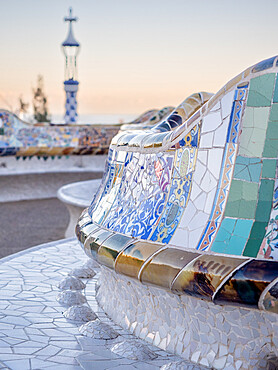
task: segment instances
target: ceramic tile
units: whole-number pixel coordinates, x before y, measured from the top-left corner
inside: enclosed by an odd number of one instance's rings
[[[84,249],[86,253],[89,257],[92,257],[97,258],[98,251],[102,242],[112,235],[113,234],[109,231],[99,228],[97,228],[95,232],[91,233],[86,239],[84,245]]]
[[[265,159],[263,160],[262,173],[262,178],[267,178],[274,179],[275,177],[277,162],[277,160],[271,159]]]
[[[224,147],[226,143],[227,132],[229,123],[229,117],[226,117],[223,121],[222,125],[217,128],[214,133],[213,146],[216,147]]]
[[[271,101],[273,90],[275,78],[275,74],[273,73],[272,73],[260,76],[251,79],[250,84],[250,89],[247,102],[247,106],[252,107],[264,107],[269,106],[271,105]]]
[[[168,248],[158,253],[145,265],[141,274],[141,281],[144,283],[152,284],[160,286],[167,288],[171,288],[171,283],[182,268],[199,255],[198,253],[187,252],[177,249],[172,248]]]
[[[184,292],[192,296],[201,297],[204,299],[211,299],[216,290],[226,276],[244,261],[243,259],[235,258],[230,258],[214,255],[202,255],[186,265],[177,277],[172,286],[172,290],[178,292]]]
[[[129,237],[124,235],[119,234],[115,234],[110,237],[101,243],[101,245],[98,250],[98,254],[97,258],[100,263],[103,264],[108,267],[113,268],[115,263],[115,261],[119,253],[124,249],[126,245],[131,243],[133,239]],[[106,233],[108,233],[107,230]]]
[[[221,116],[220,112],[212,112],[214,113],[210,113],[204,117],[202,124],[202,130],[201,128],[202,134],[204,134],[208,132],[215,131],[220,125],[222,123]]]
[[[278,287],[278,282],[276,278],[266,289],[262,294],[261,299],[260,297],[261,302],[261,305],[264,310],[275,313],[278,313],[278,301],[277,297]]]
[[[257,307],[260,296],[265,287],[277,276],[278,270],[278,262],[257,260],[253,260],[242,267],[224,284],[216,295],[214,301],[219,304],[229,301],[229,304],[253,307]]]
[[[231,111],[234,98],[235,90],[233,90],[226,94],[225,94],[221,100],[221,111],[222,119],[224,119],[231,114]]]
[[[202,149],[206,148],[208,149],[212,148],[213,144],[214,134],[213,132],[208,132],[210,133],[203,134],[201,135],[200,142],[200,148]]]
[[[129,246],[124,249],[119,255],[116,261],[115,270],[120,273],[133,277],[137,278],[140,270],[145,261],[153,254],[159,250],[163,245],[144,242],[136,242],[138,243],[133,243]]]
[[[231,186],[225,212],[225,216],[230,217],[235,217],[251,219],[255,217],[256,208],[258,196],[258,184],[254,183],[250,183],[245,181],[236,180],[232,180]]]
[[[258,72],[268,69],[272,67],[275,59],[275,57],[271,57],[273,58],[270,58],[258,63],[253,67],[252,72],[255,73],[253,72]]]

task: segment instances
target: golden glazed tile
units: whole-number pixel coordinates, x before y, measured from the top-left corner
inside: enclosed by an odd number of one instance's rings
[[[126,245],[131,243],[134,239],[128,236],[120,234],[113,234],[110,238],[104,241],[98,251],[98,261],[108,267],[113,268],[114,268],[115,262],[116,259],[119,253],[124,249]]]
[[[156,244],[145,242],[138,241],[140,242],[133,243],[123,250],[116,260],[115,270],[120,273],[136,278],[138,278],[138,274],[143,264],[146,260],[148,258],[154,253],[158,251],[163,246],[160,244]]]
[[[161,286],[166,288],[170,288],[173,281],[176,276],[184,266],[185,266],[195,258],[201,254],[185,251],[180,249],[172,248],[167,249],[163,250],[154,256],[146,266],[144,266],[143,271],[141,275],[141,281],[144,283],[149,283],[155,285]]]
[[[85,253],[90,257],[94,256],[92,257],[97,260],[97,253],[100,246],[102,242],[110,236],[112,235],[112,232],[103,229],[99,227],[97,228],[96,228],[94,232],[91,233],[85,241],[84,246]]]

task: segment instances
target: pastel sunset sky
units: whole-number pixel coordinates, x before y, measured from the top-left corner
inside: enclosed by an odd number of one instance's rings
[[[68,13],[68,8],[72,6],[74,15],[80,19],[74,25],[74,36],[82,44],[78,60],[78,77],[80,84],[78,95],[78,114],[139,114],[148,109],[171,105],[176,106],[192,93],[200,91],[216,92],[229,80],[249,66],[259,61],[278,54],[277,27],[278,0],[210,0],[191,1],[187,0],[17,0],[0,0],[1,21],[0,26],[0,73],[1,77],[0,92],[0,107],[16,109],[18,105],[18,98],[21,94],[24,101],[32,102],[32,87],[36,86],[38,73],[43,75],[45,90],[49,103],[49,109],[52,114],[63,114],[65,96],[63,88],[64,72],[64,58],[60,45],[66,38],[68,26],[62,20]]]

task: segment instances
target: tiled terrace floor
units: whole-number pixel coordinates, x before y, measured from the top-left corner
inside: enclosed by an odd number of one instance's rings
[[[67,308],[60,306],[56,299],[58,292],[57,285],[68,273],[72,268],[81,266],[87,259],[74,238],[41,245],[7,257],[0,260],[0,369],[13,369],[17,370],[38,369],[72,370],[83,369],[92,369],[96,370],[105,369],[158,369],[165,365],[182,361],[179,357],[170,354],[148,344],[148,348],[158,356],[153,360],[147,361],[140,361],[119,356],[111,352],[110,348],[117,343],[126,340],[136,344],[141,343],[147,343],[138,339],[112,322],[98,305],[94,295],[98,276],[87,281],[85,293],[89,304],[101,321],[109,325],[120,334],[115,340],[98,340],[83,336],[79,332],[80,323],[73,322],[65,319],[62,313]],[[178,369],[201,369],[201,367],[183,361]]]

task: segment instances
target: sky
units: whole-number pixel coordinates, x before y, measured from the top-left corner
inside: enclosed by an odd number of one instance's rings
[[[77,97],[79,114],[139,114],[149,109],[158,109],[169,105],[176,106],[192,93],[200,91],[216,92],[228,81],[249,66],[278,53],[278,44],[277,40],[278,28],[277,22],[278,0],[201,0],[197,1],[187,0],[20,0],[0,0],[1,21],[0,26],[0,77],[0,108],[18,109],[18,97],[22,96],[23,100],[30,103],[32,98],[32,89],[37,85],[37,77],[40,73],[44,79],[44,87],[48,100],[50,113],[63,115],[64,111],[65,95],[63,88],[64,72],[64,57],[60,46],[67,36],[68,25],[63,21],[71,5],[74,15],[80,19],[73,25],[75,38],[81,43],[81,49],[77,60],[78,66],[78,79],[80,83]]]

